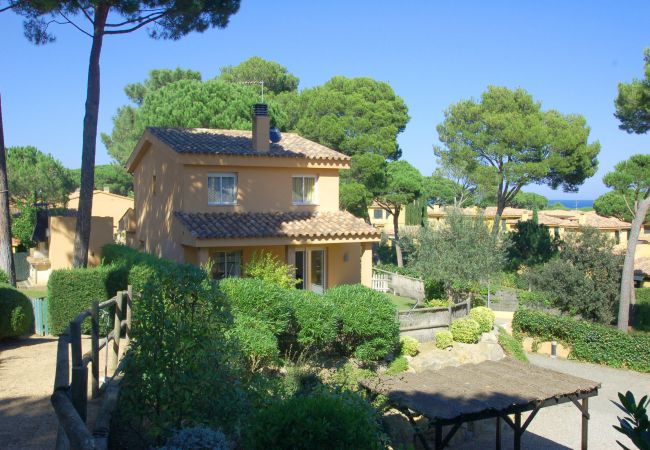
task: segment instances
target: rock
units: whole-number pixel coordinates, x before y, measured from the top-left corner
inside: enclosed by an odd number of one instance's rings
[[[390,438],[393,448],[412,448],[415,436],[415,432],[407,417],[396,409],[391,409],[386,412],[382,418],[382,423]]]

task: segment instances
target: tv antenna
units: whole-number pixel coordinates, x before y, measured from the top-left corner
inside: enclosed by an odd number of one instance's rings
[[[261,103],[264,103],[264,81],[242,81],[241,84],[252,85],[259,85],[261,89]]]

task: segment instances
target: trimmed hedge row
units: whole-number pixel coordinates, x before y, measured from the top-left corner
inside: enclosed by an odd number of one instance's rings
[[[34,320],[33,310],[29,298],[19,291],[8,284],[0,284],[0,340],[7,338],[18,337],[28,333]]]
[[[91,268],[67,269],[53,271],[48,280],[49,317],[51,333],[57,335],[63,333],[70,321],[82,311],[88,308],[94,300],[103,301],[113,297],[117,291],[126,289],[128,276],[128,268],[118,265],[110,265]],[[84,332],[88,332],[89,324],[85,324]]]
[[[617,367],[625,367],[642,372],[650,372],[650,334],[640,333],[624,333],[614,328],[582,320],[576,320],[567,316],[556,316],[536,311],[521,309],[514,313],[513,330],[547,341],[556,340],[567,344],[572,347],[570,358]]]
[[[246,326],[235,326],[236,332],[243,343],[253,367],[261,360],[272,360],[278,353],[269,350],[269,333],[275,336],[277,350],[330,350],[335,348],[345,355],[352,355],[364,361],[379,360],[399,346],[399,326],[395,318],[395,308],[386,296],[359,285],[345,285],[328,290],[326,294],[321,296],[308,291],[285,289],[258,279],[244,278],[231,278],[220,281],[219,287],[227,299],[237,323],[246,322]],[[254,326],[256,337],[249,329]]]

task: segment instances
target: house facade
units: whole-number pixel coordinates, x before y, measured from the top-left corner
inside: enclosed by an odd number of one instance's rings
[[[371,284],[372,244],[379,241],[379,233],[375,228],[350,214],[339,209],[339,170],[349,168],[349,157],[292,133],[277,136],[274,143],[269,142],[270,128],[266,105],[255,105],[252,131],[202,129],[148,128],[127,163],[127,170],[134,175],[135,206],[134,211],[135,232],[132,245],[142,250],[172,260],[200,265],[212,262],[214,277],[238,276],[254,254],[266,252],[295,267],[300,287],[320,292],[330,287],[347,283]]]

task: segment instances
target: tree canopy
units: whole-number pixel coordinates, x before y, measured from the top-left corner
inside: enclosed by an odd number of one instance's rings
[[[593,206],[597,214],[607,217],[614,217],[629,222],[633,221],[633,215],[629,206],[634,204],[634,191],[628,190],[625,194],[618,191],[609,191],[595,199]],[[650,214],[646,214],[646,220],[650,222]]]
[[[348,78],[341,76],[336,76],[323,85],[302,91],[299,97],[300,113],[296,128],[301,135],[348,155],[354,155],[360,153],[376,153],[387,159],[399,159],[401,152],[396,137],[404,130],[409,118],[406,104],[387,83],[368,78]]]
[[[513,199],[511,205],[516,208],[533,209],[541,210],[547,208],[548,204],[548,200],[545,196],[538,194],[530,192],[524,192],[520,191]]]
[[[106,165],[97,165],[95,168],[95,189],[102,190],[108,186],[111,193],[126,196],[133,196],[133,176],[126,171],[122,166],[115,164],[108,164]],[[71,172],[73,176],[76,187],[79,187],[80,179],[80,169],[73,169]]]
[[[445,119],[437,128],[440,140],[445,145],[435,149],[435,154],[443,161],[457,167],[464,167],[478,183],[488,187],[496,194],[497,216],[509,205],[524,186],[531,184],[546,184],[554,189],[561,186],[565,191],[573,191],[596,171],[600,146],[598,142],[588,143],[589,128],[581,115],[564,115],[554,110],[542,111],[541,106],[523,89],[510,90],[504,87],[490,86],[482,95],[480,100],[464,100],[450,106],[445,112]]]
[[[616,164],[615,170],[606,174],[603,179],[604,184],[620,194],[625,201],[626,197],[622,194],[631,193],[633,202],[627,206],[632,214],[636,208],[636,203],[650,195],[650,155],[646,154],[636,154],[627,159]]]
[[[428,202],[443,205],[453,205],[459,207],[465,206],[474,202],[474,189],[470,186],[458,182],[446,177],[440,171],[436,171],[430,177],[423,177],[423,190],[422,195],[426,198]]]
[[[224,81],[234,83],[259,82],[263,82],[264,93],[278,94],[284,92],[294,92],[298,89],[299,79],[288,71],[287,68],[274,61],[269,61],[257,56],[253,56],[237,65],[221,67],[221,72],[218,78]]]
[[[615,101],[616,110],[615,115],[621,122],[619,128],[630,133],[645,134],[650,128],[650,47],[644,50],[645,74],[644,79],[635,79],[629,83],[619,83],[618,88],[618,95]]]
[[[118,109],[116,115],[112,117],[113,129],[110,135],[102,133],[101,138],[109,154],[115,162],[124,165],[128,159],[142,134],[142,130],[136,129],[136,117],[139,109],[128,104]],[[154,69],[149,72],[149,76],[144,82],[128,84],[124,89],[127,96],[138,106],[142,105],[147,94],[180,80],[187,79],[201,81],[201,76],[199,72],[177,68],[175,70],[165,69]]]
[[[9,185],[9,192],[11,201],[30,204],[36,201],[54,204],[65,204],[68,198],[68,194],[76,188],[71,172],[56,159],[49,154],[45,154],[32,146],[7,148],[7,174]]]

